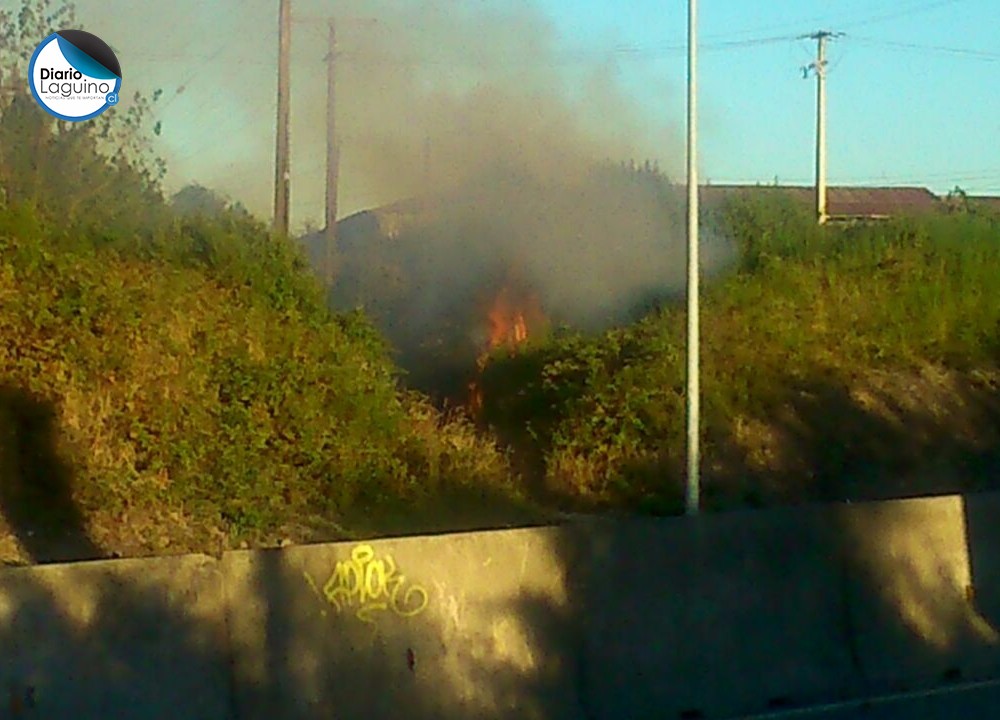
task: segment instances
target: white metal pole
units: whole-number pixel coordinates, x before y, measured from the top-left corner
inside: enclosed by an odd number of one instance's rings
[[[826,90],[825,86],[826,72],[825,43],[828,33],[822,32],[817,34],[818,47],[816,67],[817,81],[817,148],[816,169],[817,215],[819,224],[823,224],[828,220],[827,207],[826,164]]]
[[[697,89],[696,57],[697,45],[697,0],[688,0],[688,86],[687,109],[687,173],[688,195],[687,330],[687,468],[686,511],[688,515],[698,514],[700,491],[699,468],[700,388],[699,365],[699,206],[697,163]]]

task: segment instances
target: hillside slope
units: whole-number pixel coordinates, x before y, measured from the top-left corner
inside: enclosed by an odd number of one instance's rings
[[[69,236],[37,219],[29,209],[0,210],[0,504],[7,536],[0,546],[7,560],[217,549],[234,545],[348,536],[369,527],[377,515],[404,501],[418,514],[421,500],[488,486],[492,492],[514,498],[503,456],[459,421],[442,418],[418,397],[401,393],[381,342],[360,318],[328,315],[318,292],[287,245],[244,219],[188,220],[174,224],[157,242],[105,248],[97,238]]]

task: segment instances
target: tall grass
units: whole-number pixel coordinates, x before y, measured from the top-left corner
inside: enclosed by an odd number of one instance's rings
[[[707,469],[724,463],[729,441],[748,418],[774,419],[793,403],[795,388],[813,382],[847,385],[876,370],[908,372],[930,363],[959,370],[1000,364],[1000,295],[992,290],[1000,273],[1000,221],[995,217],[967,213],[904,218],[882,223],[817,227],[806,210],[784,201],[742,198],[711,214],[706,223],[735,240],[741,252],[737,270],[706,290],[702,310],[702,390]],[[539,459],[549,487],[567,498],[591,503],[667,509],[679,508],[681,460],[684,452],[684,311],[674,306],[633,325],[597,336],[578,335],[537,344],[519,357],[498,360],[487,369],[484,383],[487,420]]]

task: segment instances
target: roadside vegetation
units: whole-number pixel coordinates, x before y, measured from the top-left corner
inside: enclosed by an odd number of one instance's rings
[[[54,549],[84,535],[106,551],[130,554],[351,536],[377,530],[434,529],[434,516],[420,524],[424,505],[467,507],[471,495],[479,513],[522,517],[504,454],[459,416],[444,417],[419,395],[400,390],[385,343],[361,315],[329,313],[321,289],[292,240],[275,236],[240,207],[195,185],[167,199],[162,189],[163,168],[151,150],[150,110],[159,95],[139,96],[94,123],[62,124],[49,117],[22,91],[0,103],[0,518],[0,555],[17,556],[16,542],[45,535]],[[47,3],[27,2],[18,19],[3,18],[8,49],[45,35]],[[5,57],[14,68],[26,58],[23,53]]]
[[[57,124],[22,92],[0,95],[0,560],[44,558],[53,549],[81,534],[103,553],[142,554],[498,525],[546,519],[563,510],[680,511],[684,473],[685,309],[667,302],[628,325],[596,335],[563,330],[535,338],[514,355],[496,353],[481,377],[483,409],[478,427],[458,412],[444,414],[402,382],[387,344],[362,315],[332,313],[300,250],[228,200],[194,185],[167,199],[153,143],[158,129],[150,120],[159,95],[140,96],[93,123]],[[705,503],[713,509],[976,489],[998,485],[1000,464],[1000,217],[958,203],[951,212],[873,224],[817,227],[804,207],[746,196],[708,213],[705,228],[733,239],[740,250],[737,268],[706,287],[702,310],[703,465]],[[26,0],[21,15],[0,17],[2,77],[17,77],[29,46],[53,24],[76,24],[38,0]]]
[[[702,307],[702,391],[704,492],[708,507],[739,507],[780,501],[837,500],[971,489],[1000,479],[1000,385],[1000,295],[992,290],[1000,273],[1000,217],[963,208],[950,213],[849,226],[817,227],[808,209],[777,199],[763,201],[748,194],[711,213],[705,224],[736,239],[741,253],[737,271],[706,289]],[[542,488],[564,501],[590,507],[628,507],[675,513],[682,503],[685,441],[685,311],[681,305],[661,309],[633,325],[596,336],[572,334],[538,343],[516,356],[495,358],[483,379],[487,421],[515,446],[542,480]]]

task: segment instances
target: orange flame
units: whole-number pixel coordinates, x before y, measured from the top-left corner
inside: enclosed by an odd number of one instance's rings
[[[525,342],[528,336],[527,324],[524,312],[516,308],[511,301],[509,291],[505,287],[495,300],[488,314],[490,329],[487,352],[506,346],[510,349],[514,349]]]
[[[534,321],[536,316],[541,316],[537,306],[537,301],[533,298],[526,298],[519,302],[515,301],[509,288],[505,286],[493,300],[487,315],[489,329],[487,342],[477,361],[478,376],[482,374],[491,352],[503,347],[513,351],[526,342],[529,335],[529,317]],[[482,407],[482,391],[478,377],[469,384],[470,395],[469,406],[474,414],[478,414]]]

